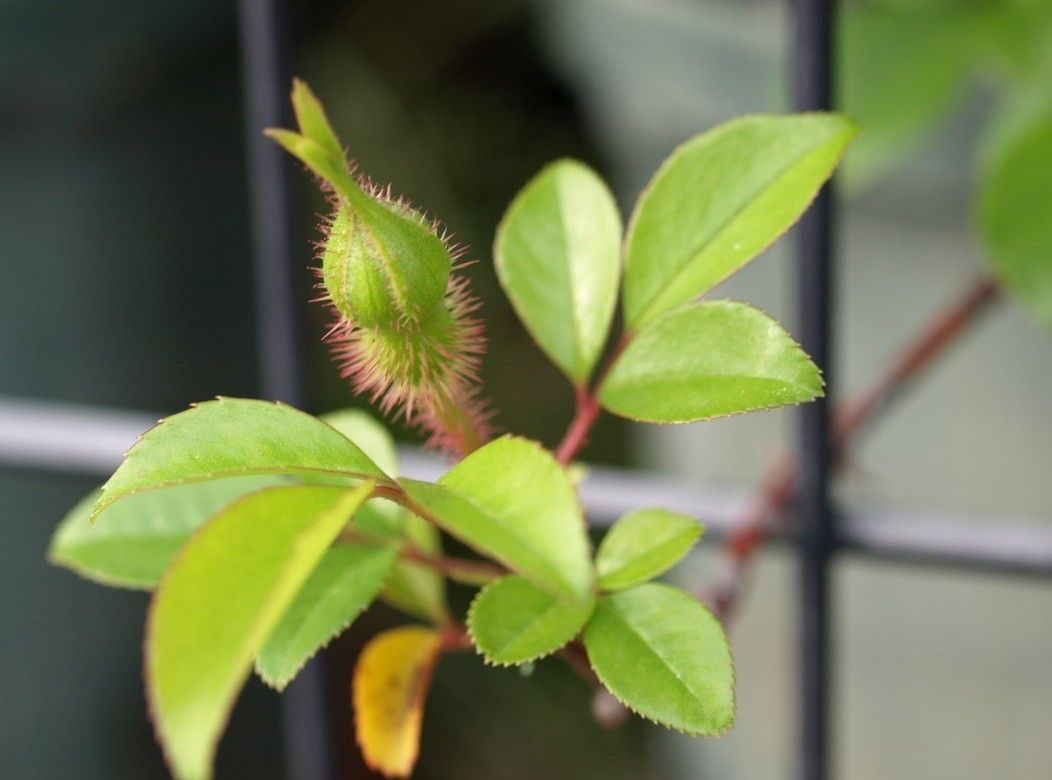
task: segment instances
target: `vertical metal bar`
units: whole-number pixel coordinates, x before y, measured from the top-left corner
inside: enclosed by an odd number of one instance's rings
[[[833,266],[832,262],[834,205],[830,186],[825,187],[797,227],[799,327],[802,345],[824,371],[827,397],[801,409],[799,447],[801,473],[798,502],[800,522],[800,601],[799,630],[800,676],[800,780],[824,780],[829,777],[829,720],[830,638],[829,566],[833,543],[833,516],[829,494],[831,463],[829,404],[835,386],[832,356]],[[796,110],[829,110],[832,106],[832,73],[834,0],[796,0],[793,75],[793,99]]]
[[[305,403],[299,311],[301,298],[291,240],[292,213],[287,162],[278,147],[261,135],[264,127],[287,125],[289,77],[287,6],[280,0],[242,0],[239,4],[243,89],[257,314],[256,319],[262,394],[301,407]],[[336,777],[332,742],[329,731],[326,689],[325,659],[322,655],[309,664],[282,695],[287,776],[296,780],[331,780]]]

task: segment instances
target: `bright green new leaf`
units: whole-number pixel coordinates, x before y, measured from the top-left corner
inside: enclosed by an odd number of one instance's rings
[[[174,775],[181,780],[204,780],[209,777],[220,733],[257,654],[322,557],[356,509],[369,496],[374,483],[366,483],[353,490],[329,486],[299,486],[274,488],[250,495],[221,512],[197,532],[178,557],[153,598],[148,619],[146,646],[147,692],[154,724]]]
[[[822,394],[822,380],[819,370],[779,324],[764,313],[744,304],[728,301],[698,302],[668,313],[639,331],[613,366],[600,390],[600,401],[607,410],[632,419],[662,423],[688,422],[812,400]]]
[[[717,619],[686,592],[662,584],[648,583],[600,599],[584,633],[584,641],[591,664],[603,684],[629,708],[647,718],[691,735],[716,736],[729,730],[735,717],[733,661],[725,635]]]
[[[997,276],[1045,325],[1052,325],[1052,200],[1049,195],[1049,177],[1052,170],[1052,102],[1039,106],[1028,106],[1018,109],[991,139],[980,190],[979,223]]]
[[[313,475],[372,478],[388,481],[387,477],[358,446],[318,419],[281,403],[243,399],[222,398],[198,404],[186,411],[167,418],[142,436],[129,452],[120,467],[103,487],[103,494],[95,506],[93,517],[97,517],[107,506],[126,496],[148,490],[239,475],[264,474]]]
[[[619,519],[602,541],[595,556],[599,587],[609,590],[620,590],[654,578],[678,563],[690,550],[702,534],[703,528],[696,519],[667,510],[650,508],[634,511]]]
[[[583,383],[593,370],[606,340],[616,304],[620,272],[621,222],[616,203],[602,179],[583,163],[562,159],[544,168],[514,199],[498,228],[494,250],[497,271],[502,287],[533,338],[558,367],[575,383]]]
[[[91,513],[102,492],[95,491],[78,503],[63,520],[54,534],[48,553],[50,562],[69,568],[87,578],[108,585],[148,589],[155,587],[178,551],[198,527],[219,510],[246,494],[283,483],[283,478],[274,476],[250,476],[230,478],[173,487],[133,495],[108,507],[98,516],[96,524],[91,522]]]
[[[730,122],[683,144],[664,163],[640,198],[629,226],[626,250],[624,301],[627,329],[636,331],[665,312],[705,293],[763,251],[797,220],[831,174],[859,128],[843,116],[817,113],[781,116],[750,116]]]
[[[508,576],[489,584],[479,592],[472,604],[467,618],[467,627],[474,644],[488,662],[499,665],[514,665],[528,662],[553,653],[575,637],[587,621],[594,607],[594,598],[591,594],[584,600],[570,599],[550,592],[519,576]]]
[[[542,586],[563,591],[582,599],[592,590],[594,578],[584,521],[574,488],[566,472],[548,452],[534,442],[505,435],[477,450],[444,475],[438,485],[403,479],[402,485],[428,518],[482,553],[498,560]]]
[[[292,680],[308,660],[330,641],[348,628],[357,616],[367,608],[378,595],[398,556],[397,546],[337,545],[327,551],[282,617],[256,659],[257,673],[269,685],[281,691]]]

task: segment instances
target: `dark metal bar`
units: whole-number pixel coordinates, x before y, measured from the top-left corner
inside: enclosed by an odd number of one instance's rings
[[[799,326],[802,346],[823,370],[826,381],[826,398],[802,407],[799,446],[801,478],[798,496],[800,569],[800,619],[799,623],[800,683],[800,754],[799,777],[803,780],[824,780],[829,777],[830,623],[829,560],[834,548],[834,515],[828,495],[833,463],[830,442],[830,398],[835,387],[832,357],[833,241],[833,201],[830,187],[825,187],[797,227]],[[793,50],[793,107],[800,111],[827,110],[832,107],[833,0],[796,0],[796,23]]]
[[[290,77],[288,50],[288,7],[279,0],[242,0],[239,4],[248,173],[250,189],[250,213],[256,286],[257,330],[262,393],[300,407],[305,403],[300,317],[302,295],[297,282],[297,267],[291,241],[291,203],[287,162],[278,147],[261,136],[265,126],[287,126]],[[283,694],[283,706],[287,775],[298,780],[329,780],[336,777],[334,748],[330,733],[326,692],[325,654],[310,663]]]

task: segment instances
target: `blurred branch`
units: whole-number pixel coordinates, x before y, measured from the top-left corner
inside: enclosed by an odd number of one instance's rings
[[[1000,294],[998,284],[985,273],[972,283],[963,296],[941,311],[900,352],[887,371],[858,395],[838,405],[834,413],[833,429],[835,466],[839,469],[845,463],[850,447],[858,435],[892,405],[920,374],[927,370],[967,333]],[[725,568],[721,583],[703,598],[722,621],[728,621],[733,617],[755,554],[767,539],[776,520],[790,508],[795,498],[799,467],[789,454],[783,452],[770,465],[755,500],[736,522],[724,545]]]

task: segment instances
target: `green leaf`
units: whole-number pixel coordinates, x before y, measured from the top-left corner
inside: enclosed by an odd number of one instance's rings
[[[535,443],[521,438],[505,436],[478,449],[445,474],[437,485],[405,479],[401,483],[425,516],[483,554],[492,557],[544,587],[561,590],[569,595],[584,598],[592,589],[594,576],[584,521],[574,488],[566,472],[547,451]]]
[[[758,309],[726,300],[692,304],[664,315],[639,332],[616,361],[601,388],[599,398],[605,409],[635,420],[663,423],[692,422],[736,413],[809,401],[822,394],[822,381],[819,370],[779,324]]]
[[[1052,102],[1041,105],[1024,105],[1015,109],[990,140],[979,196],[979,222],[995,273],[1009,291],[1018,297],[1043,324],[1052,327],[1052,203],[1049,196],[1049,173],[1052,169]]]
[[[610,590],[620,590],[652,579],[678,563],[690,550],[701,536],[703,528],[696,519],[670,511],[652,508],[634,511],[619,519],[601,542],[596,557],[599,587]]]
[[[393,606],[407,613],[440,624],[449,620],[444,578],[431,567],[399,558],[387,579],[382,598]],[[432,555],[442,555],[441,535],[433,525],[385,499],[372,499],[356,514],[354,526],[367,535],[383,539],[403,537],[413,543],[416,548]],[[370,415],[358,409],[347,409],[325,415],[321,418],[360,446],[367,455],[389,475],[394,476],[401,472],[394,440],[386,427]]]
[[[348,408],[322,415],[320,419],[338,431],[355,444],[388,476],[396,476],[400,470],[399,460],[394,440],[386,426],[370,414],[360,409]]]
[[[865,129],[843,168],[848,189],[857,189],[873,181],[895,163],[901,163],[947,119],[954,106],[961,100],[975,61],[974,19],[980,7],[967,4],[929,8],[916,6],[894,8],[869,3],[846,6],[838,33],[838,71],[839,105]],[[934,39],[940,41],[936,48],[928,44]]]
[[[648,719],[694,736],[715,736],[729,730],[735,718],[733,661],[725,635],[717,619],[686,592],[665,585],[648,583],[600,599],[584,633],[584,641],[590,661],[602,683],[625,705]]]
[[[482,589],[472,603],[467,620],[467,627],[473,642],[489,663],[500,665],[514,665],[528,662],[551,654],[573,639],[585,624],[592,612],[595,602],[591,593],[586,600],[569,599],[552,593],[519,576],[508,576],[494,582]]]
[[[269,685],[279,690],[284,689],[310,658],[329,642],[348,628],[357,616],[367,608],[378,595],[398,556],[397,546],[338,545],[327,551],[288,609],[256,658],[256,668],[261,678]]]
[[[108,585],[147,589],[155,587],[178,551],[204,521],[238,498],[262,488],[283,484],[285,480],[274,475],[229,478],[174,487],[133,495],[106,508],[92,524],[91,513],[102,491],[95,491],[78,503],[61,522],[53,537],[48,553],[51,562],[68,568],[89,579]]]
[[[556,365],[575,383],[583,383],[593,370],[606,340],[616,304],[620,267],[621,222],[616,203],[602,179],[583,163],[562,159],[544,168],[514,199],[498,228],[494,251],[497,271],[502,287],[534,339]]]
[[[281,403],[243,399],[222,398],[198,404],[186,411],[167,418],[142,436],[129,452],[121,465],[103,488],[103,494],[93,511],[96,518],[107,506],[126,496],[148,490],[239,475],[262,474],[314,475],[389,479],[357,446],[320,420]]]
[[[389,604],[409,614],[423,618],[437,624],[448,623],[449,613],[447,605],[445,579],[433,568],[405,559],[399,559],[388,577],[382,597]],[[436,528],[425,520],[415,515],[408,515],[405,519],[404,536],[418,549],[426,553],[438,556],[443,553],[440,535]]]
[[[858,129],[847,117],[818,113],[781,116],[751,116],[733,121],[686,142],[665,161],[636,205],[627,237],[624,295],[626,323],[629,330],[637,330],[660,315],[710,290],[769,246],[798,219],[831,174]]]
[[[146,650],[147,693],[154,723],[174,775],[181,780],[204,780],[212,775],[211,767],[220,733],[257,654],[325,552],[351,516],[371,492],[373,482],[351,490],[328,486],[301,486],[273,488],[247,497],[217,515],[191,539],[167,574],[151,604],[147,627]]]

